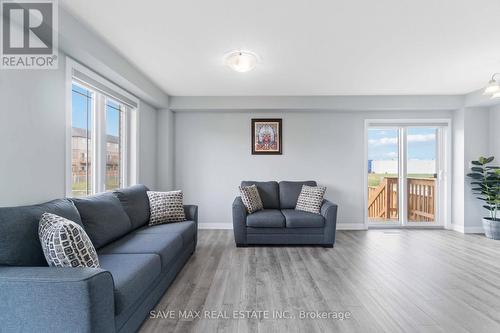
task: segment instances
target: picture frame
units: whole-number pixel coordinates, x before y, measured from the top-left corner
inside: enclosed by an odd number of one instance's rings
[[[283,144],[282,139],[282,118],[274,118],[270,119],[266,118],[256,118],[251,120],[251,149],[252,155],[282,155],[282,148]]]

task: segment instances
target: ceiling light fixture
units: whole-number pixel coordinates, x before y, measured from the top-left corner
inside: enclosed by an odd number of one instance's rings
[[[498,80],[496,78],[500,73],[496,73],[494,74],[493,74],[491,79],[488,84],[485,88],[483,94],[484,95],[492,95],[492,98],[496,98],[500,97],[500,84]]]
[[[238,72],[247,72],[253,70],[256,66],[258,62],[258,58],[256,54],[252,52],[248,51],[236,50],[238,51],[231,51],[225,55],[225,64],[230,68]]]

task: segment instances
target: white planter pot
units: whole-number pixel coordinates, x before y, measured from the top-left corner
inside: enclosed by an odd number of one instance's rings
[[[493,220],[489,218],[483,218],[482,223],[483,221],[483,228],[485,232],[485,236],[492,239],[499,240],[500,240],[500,220]]]

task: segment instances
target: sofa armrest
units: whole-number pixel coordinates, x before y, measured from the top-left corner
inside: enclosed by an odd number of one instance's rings
[[[198,206],[196,205],[184,205],[184,209],[187,221],[188,220],[190,220],[195,222],[196,226],[196,232],[194,236],[194,240],[195,246],[196,249],[197,242],[198,222]]]
[[[198,221],[198,206],[196,205],[184,205],[184,209],[186,217],[187,220],[191,220],[197,223]]]
[[[232,205],[233,227],[235,241],[237,245],[246,245],[246,222],[247,212],[246,208],[243,203],[241,197],[237,196],[234,201]]]
[[[115,332],[114,301],[114,285],[111,273],[102,269],[80,268],[26,267],[0,267],[0,326],[8,332]]]
[[[324,240],[325,244],[333,245],[335,242],[336,224],[337,220],[337,216],[338,206],[335,204],[327,200],[324,200],[320,210],[321,214],[325,219],[325,229]]]

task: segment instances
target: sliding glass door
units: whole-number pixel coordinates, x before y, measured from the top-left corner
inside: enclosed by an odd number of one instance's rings
[[[420,126],[410,125],[406,126],[372,125],[367,127],[367,186],[367,212],[368,224],[374,226],[437,226],[442,225],[438,212],[441,187],[441,180],[439,176],[442,172],[444,156],[444,150],[442,146],[442,128],[438,126]]]
[[[398,128],[370,128],[368,131],[368,217],[370,223],[395,224],[399,224],[400,219],[399,210],[399,186],[400,182],[399,161],[399,148],[400,144]]]
[[[438,168],[437,161],[438,146],[437,148],[438,134],[438,128],[421,128],[411,127],[406,129],[406,181],[407,193],[406,197],[407,207],[407,220],[408,224],[417,222],[436,223],[436,205],[438,185],[437,172]]]

